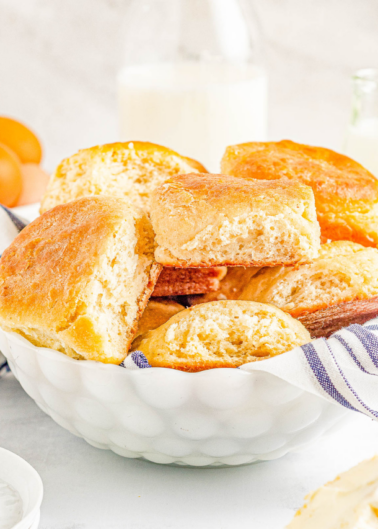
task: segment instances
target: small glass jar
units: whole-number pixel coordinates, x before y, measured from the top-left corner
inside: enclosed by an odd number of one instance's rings
[[[119,106],[121,139],[125,141],[132,140],[151,141],[171,148],[186,156],[192,157],[203,163],[210,170],[218,173],[220,160],[227,145],[249,141],[265,141],[267,133],[267,76],[263,66],[260,33],[249,0],[133,0],[126,18],[124,63],[118,77]]]
[[[365,167],[378,179],[378,69],[369,68],[357,71],[353,78],[353,95],[351,119],[347,131],[344,146],[344,151],[348,156],[362,164]]]

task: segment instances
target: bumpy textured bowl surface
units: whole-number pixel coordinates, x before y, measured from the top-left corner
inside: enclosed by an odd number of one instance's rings
[[[308,393],[273,375],[257,371],[247,372],[236,369],[215,369],[193,374],[164,368],[129,370],[117,366],[88,361],[78,361],[50,349],[36,347],[17,334],[0,331],[0,349],[6,356],[12,370],[24,389],[38,405],[60,425],[97,448],[110,449],[123,457],[142,458],[156,463],[201,466],[241,465],[258,461],[276,459],[313,441],[335,426],[346,413],[344,409],[321,398]]]

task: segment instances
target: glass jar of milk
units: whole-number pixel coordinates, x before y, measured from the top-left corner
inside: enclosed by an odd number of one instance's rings
[[[378,69],[370,69],[359,70],[353,77],[353,97],[351,121],[347,131],[344,148],[346,154],[360,163],[364,166],[378,179]]]
[[[220,160],[227,145],[251,141],[265,141],[267,133],[267,78],[262,61],[261,40],[255,16],[251,8],[251,0],[133,0],[130,5],[126,20],[125,33],[125,60],[118,77],[121,140],[125,141],[132,140],[151,141],[171,148],[182,154],[197,159],[213,172],[219,172]]]

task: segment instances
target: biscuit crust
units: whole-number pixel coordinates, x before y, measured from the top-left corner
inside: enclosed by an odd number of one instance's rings
[[[227,147],[221,163],[222,172],[240,178],[252,179],[275,180],[283,178],[298,181],[311,187],[314,193],[318,220],[321,228],[322,242],[329,240],[348,240],[367,246],[376,247],[378,243],[378,180],[362,166],[353,160],[329,149],[304,145],[287,140],[278,142],[248,143]]]
[[[307,314],[298,317],[298,319],[307,329],[313,338],[318,338],[323,337],[327,338],[337,331],[352,324],[363,324],[378,315],[378,296],[370,299],[350,301],[336,305]]]
[[[0,261],[0,325],[6,330],[18,332],[36,345],[55,349],[75,358],[95,360],[106,363],[119,363],[124,359],[137,328],[139,318],[157,281],[161,268],[153,259],[154,243],[152,227],[146,215],[137,208],[130,208],[124,200],[107,197],[88,197],[55,208],[38,218],[23,230],[4,253]]]
[[[179,312],[185,309],[184,306],[170,299],[160,298],[154,298],[149,301],[138,323],[138,330],[131,345],[131,349],[134,350],[138,349],[140,343],[146,333],[159,327],[168,321],[172,317]]]
[[[266,359],[283,353],[310,341],[310,335],[301,323],[272,305],[241,301],[226,300],[202,304],[179,312],[163,325],[147,333],[138,344],[138,349],[144,353],[151,366],[171,368],[191,372],[195,372],[216,368],[234,368],[246,363]]]
[[[378,286],[378,249],[366,247],[349,241],[335,241],[321,246],[319,257],[313,263],[297,267],[279,267],[262,270],[252,278],[241,294],[239,299],[250,300],[274,304],[286,312],[299,319],[309,330],[314,337],[326,336],[345,325],[364,322],[378,314],[377,306]]]
[[[231,267],[227,269],[227,274],[221,281],[217,291],[205,294],[188,296],[189,305],[192,306],[203,303],[220,300],[237,300],[245,287],[253,276],[257,274],[261,269],[258,267]]]
[[[152,191],[170,176],[188,172],[206,172],[205,168],[197,161],[180,155],[174,151],[165,147],[147,142],[132,141],[108,144],[84,149],[62,161],[50,179],[46,193],[41,202],[40,214],[58,205],[69,202],[85,196],[102,195],[114,196],[127,199],[130,204],[148,210]]]
[[[317,256],[320,244],[319,235],[319,226],[317,221],[312,190],[307,186],[294,182],[285,181],[275,182],[239,179],[223,175],[197,174],[193,173],[170,178],[153,193],[150,214],[157,241],[156,260],[167,267],[255,266],[274,266],[278,264],[288,264],[308,262]]]
[[[227,273],[227,267],[215,267],[211,268],[163,268],[158,281],[152,294],[153,297],[160,297],[177,296],[195,294],[200,294],[217,291],[220,287],[220,282]]]

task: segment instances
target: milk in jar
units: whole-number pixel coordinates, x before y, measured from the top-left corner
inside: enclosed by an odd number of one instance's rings
[[[210,170],[219,172],[220,159],[227,145],[251,141],[265,141],[267,133],[267,77],[262,69],[252,65],[245,66],[214,64],[188,63],[181,64],[165,64],[136,66],[123,69],[120,73],[118,81],[120,118],[120,131],[122,140],[143,140],[167,146],[182,154],[198,159]]]
[[[378,118],[371,118],[363,121],[357,125],[350,125],[347,132],[347,137],[345,143],[345,151],[348,155],[348,156],[362,164],[367,169],[378,179]]]
[[[118,77],[119,119],[121,141],[148,141],[168,147],[183,155],[195,158],[213,172],[219,172],[221,158],[226,147],[231,144],[253,141],[265,141],[267,134],[267,75],[264,66],[262,39],[251,0],[130,0],[124,27],[124,56]]]
[[[378,179],[378,69],[369,68],[357,71],[353,78],[353,98],[351,118],[350,123],[347,129],[344,145],[344,153],[361,164],[367,169]]]

